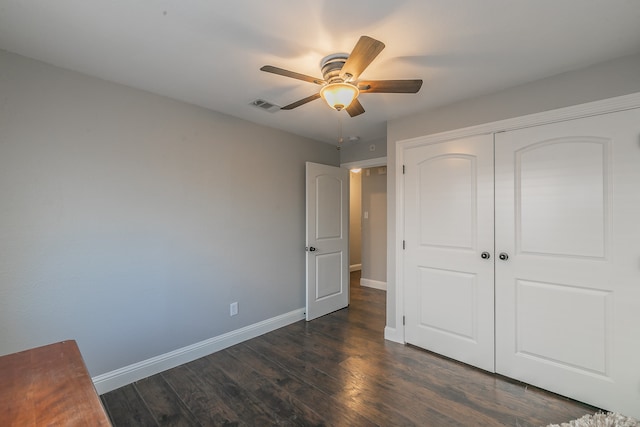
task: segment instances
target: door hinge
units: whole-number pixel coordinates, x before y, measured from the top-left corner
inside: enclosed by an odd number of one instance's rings
[[[405,316],[403,316],[402,323],[403,321],[403,327],[405,324]]]
[[[402,173],[404,176],[405,172],[405,165],[403,165],[402,168]]]
[[[402,247],[404,251],[406,248],[406,242],[404,239],[402,242]]]

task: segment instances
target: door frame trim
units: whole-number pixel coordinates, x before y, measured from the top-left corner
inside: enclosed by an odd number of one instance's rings
[[[366,168],[382,166],[387,166],[387,157],[385,156],[381,157],[364,160],[342,163],[341,162],[340,167],[349,169],[358,168]]]
[[[395,190],[396,194],[395,201],[395,237],[397,242],[401,242],[404,236],[404,184],[402,167],[404,163],[404,151],[409,148],[438,143],[460,138],[484,134],[493,134],[513,130],[598,115],[633,109],[640,108],[640,91],[632,94],[565,107],[513,118],[506,119],[418,137],[396,141],[395,148],[396,159],[395,164]],[[396,342],[405,343],[403,320],[404,314],[404,283],[403,272],[401,267],[404,263],[404,256],[401,244],[396,244],[396,249],[392,259],[395,264],[395,292],[393,296],[387,293],[387,305],[393,303],[395,307],[395,327],[389,325],[389,318],[385,331],[385,339]]]

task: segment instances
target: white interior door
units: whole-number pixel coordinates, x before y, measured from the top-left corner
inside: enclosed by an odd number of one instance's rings
[[[404,269],[405,299],[405,341],[492,372],[494,371],[494,322],[493,205],[493,135],[481,135],[462,139],[407,149],[404,153],[405,164],[404,187]]]
[[[348,244],[348,210],[349,206],[348,193],[348,169],[306,162],[306,263],[307,280],[306,289],[306,317],[307,321],[346,307],[349,303],[349,267]]]
[[[496,371],[502,374],[606,409],[640,417],[640,248],[640,109],[626,111],[496,134],[496,252],[508,254],[508,259],[496,261]]]

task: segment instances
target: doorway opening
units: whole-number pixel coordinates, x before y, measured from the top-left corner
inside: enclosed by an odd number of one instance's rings
[[[341,166],[350,169],[350,230],[349,235],[350,265],[351,277],[359,276],[359,285],[387,291],[387,283],[386,275],[387,243],[387,190],[386,186],[387,176],[386,157],[357,162],[352,162]]]

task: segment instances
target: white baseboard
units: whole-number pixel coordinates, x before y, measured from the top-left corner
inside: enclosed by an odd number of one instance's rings
[[[371,279],[361,278],[360,281],[360,285],[363,286],[377,289],[386,291],[387,289],[387,283],[385,282],[373,280]]]
[[[349,270],[350,272],[357,271],[361,270],[362,266],[361,264],[352,264],[354,265],[350,265]]]
[[[401,330],[399,330],[396,328],[392,328],[387,326],[384,330],[384,338],[389,341],[396,342],[402,344],[404,344],[404,338]]]
[[[213,353],[296,322],[305,318],[305,309],[301,308],[246,327],[169,352],[92,378],[95,387],[98,394],[103,394],[126,385]]]

